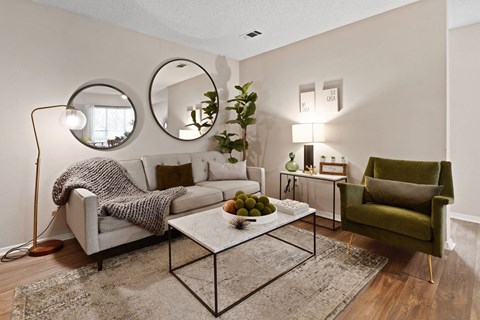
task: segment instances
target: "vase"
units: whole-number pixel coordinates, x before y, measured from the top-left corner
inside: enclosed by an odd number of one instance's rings
[[[295,155],[292,151],[289,155],[290,159],[285,165],[286,170],[290,172],[296,172],[300,166],[294,161]]]

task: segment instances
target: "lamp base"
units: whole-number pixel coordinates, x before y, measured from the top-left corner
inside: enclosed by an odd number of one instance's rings
[[[56,252],[62,249],[63,247],[63,241],[59,240],[48,240],[37,244],[37,246],[35,249],[32,247],[29,249],[28,254],[29,256],[36,257],[48,255],[52,253]]]

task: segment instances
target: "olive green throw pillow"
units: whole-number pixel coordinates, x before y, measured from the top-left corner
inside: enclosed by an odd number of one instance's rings
[[[378,204],[388,205],[410,209],[424,213],[430,213],[430,207],[432,198],[440,194],[444,186],[420,184],[418,184],[396,181],[371,178],[372,177],[366,177],[365,185],[366,190],[373,201]]]
[[[159,190],[163,190],[174,187],[181,186],[192,186],[194,185],[192,169],[192,164],[190,163],[174,166],[159,165],[156,167],[157,189]]]

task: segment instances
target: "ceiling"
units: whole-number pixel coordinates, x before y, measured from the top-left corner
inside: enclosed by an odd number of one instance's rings
[[[54,7],[73,13],[110,23],[114,25],[213,53],[226,56],[238,60],[242,60],[342,26],[412,3],[418,0],[305,0],[299,1],[283,0],[119,0],[31,0],[37,3]],[[449,7],[454,15],[450,20],[451,25],[458,26],[480,20],[480,0],[450,0]],[[262,34],[254,38],[245,39],[242,35],[257,29]],[[478,10],[471,10],[472,6]],[[461,17],[465,17],[467,23]]]

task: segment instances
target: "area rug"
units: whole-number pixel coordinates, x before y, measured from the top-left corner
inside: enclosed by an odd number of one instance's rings
[[[168,272],[168,242],[105,260],[103,271],[96,271],[96,263],[16,288],[11,319],[183,319],[216,319],[177,279]],[[218,319],[334,319],[387,262],[387,258],[356,248],[348,256],[345,244],[317,235],[317,255],[291,271],[220,316]],[[219,293],[219,303],[221,309],[249,292],[254,288],[302,260],[307,253],[272,237],[264,236],[218,255]],[[179,275],[208,303],[213,303],[213,271],[212,256],[178,270]],[[174,240],[172,244],[174,266],[204,255],[206,251],[187,238],[182,237]],[[314,238],[310,232],[292,227],[276,230],[274,234],[303,247],[312,248]]]

